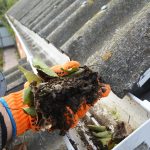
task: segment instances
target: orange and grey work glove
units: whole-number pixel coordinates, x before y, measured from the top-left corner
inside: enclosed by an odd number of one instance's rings
[[[12,136],[14,137],[22,134],[26,131],[31,129],[35,131],[40,129],[39,128],[39,127],[35,125],[36,119],[37,118],[32,117],[24,112],[23,108],[29,107],[27,105],[23,104],[23,96],[24,90],[20,90],[22,91],[15,92],[8,95],[4,97],[0,98],[0,102],[5,108],[8,114],[11,121],[12,127]],[[66,70],[76,67],[79,67],[79,63],[75,61],[71,61],[63,65],[58,65],[51,68],[53,70],[60,76],[64,76],[68,74],[67,73],[62,71],[62,69],[60,72],[60,68],[64,68]],[[24,88],[26,88],[30,85],[29,84],[27,81]]]
[[[24,112],[22,108],[28,107],[26,106],[28,105],[23,104],[23,90],[16,92],[2,98],[0,98],[0,101],[5,108],[10,118],[12,125],[12,133],[13,137],[17,136],[24,133],[26,131],[30,129],[37,130],[40,128],[36,126],[35,123],[36,118],[32,117]],[[69,124],[70,126],[70,128],[72,128],[76,126],[80,118],[84,117],[86,113],[90,108],[92,106],[98,101],[96,100],[95,99],[94,104],[87,104],[86,100],[82,105],[81,105],[76,113],[73,112],[69,106],[66,106],[67,110],[68,110],[69,114],[64,114],[64,115],[66,118],[66,124]],[[63,65],[58,65],[51,68],[53,70],[60,76],[64,76],[67,75],[67,72],[64,72],[62,69],[66,70],[78,67],[81,65],[77,62],[75,61],[71,61]],[[108,85],[102,84],[103,87],[99,90],[100,97],[104,97],[108,95],[110,91],[110,86]],[[27,84],[24,86],[28,86]],[[71,122],[71,126],[70,123],[70,121]]]
[[[24,90],[20,90],[22,91],[15,92],[1,98],[0,97],[0,101],[5,108],[8,114],[11,121],[12,129],[12,136],[14,137],[22,134],[26,131],[30,129],[34,130],[34,131],[38,129],[38,127],[34,126],[33,123],[35,122],[35,118],[30,116],[31,115],[26,114],[23,109],[24,108],[28,107],[27,105],[23,104],[23,98]]]
[[[99,90],[100,97],[93,102],[95,103],[91,104],[88,104],[86,100],[84,101],[78,109],[78,110],[75,114],[72,109],[68,106],[67,105],[67,109],[70,114],[66,113],[68,114],[64,114],[66,117],[67,123],[65,124],[69,124],[71,123],[70,129],[71,128],[73,128],[77,126],[79,119],[83,118],[92,106],[97,102],[99,98],[105,97],[107,97],[109,95],[110,91],[111,90],[109,85],[107,84],[103,84],[103,85],[102,89],[104,90],[99,89],[101,90]]]

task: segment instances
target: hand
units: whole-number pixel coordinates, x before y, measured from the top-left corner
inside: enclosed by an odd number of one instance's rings
[[[1,99],[0,107],[2,107],[1,111],[3,116],[4,116],[5,122],[7,127],[8,135],[7,137],[10,139],[11,135],[14,137],[22,134],[26,131],[30,129],[35,130],[33,131],[40,130],[38,129],[40,128],[35,125],[36,119],[35,117],[32,117],[24,112],[23,109],[23,108],[28,107],[27,105],[23,104],[23,96],[24,90],[20,90],[22,91],[15,92],[8,95],[2,98]],[[79,63],[75,61],[71,61],[63,65],[58,65],[51,68],[60,76],[64,76],[68,73],[64,71],[60,68],[64,68],[64,70],[68,70],[68,69],[76,67],[78,68],[80,65]],[[26,88],[30,85],[29,84],[27,81],[24,86],[24,88]]]
[[[10,94],[2,98],[1,99],[1,103],[6,110],[9,117],[11,121],[12,129],[12,136],[14,137],[22,134],[26,131],[32,128],[35,129],[35,128],[36,127],[32,126],[32,124],[33,120],[35,119],[25,113],[23,110],[24,106],[25,107],[27,106],[23,104],[23,90],[20,91],[13,93]]]
[[[78,123],[79,119],[83,118],[89,110],[99,99],[100,98],[105,97],[107,97],[109,94],[111,90],[110,85],[102,83],[99,83],[100,87],[99,92],[98,90],[99,96],[98,100],[97,98],[92,105],[88,104],[87,105],[86,99],[79,108],[77,112],[75,114],[68,105],[67,107],[66,107],[68,111],[68,113],[66,114],[64,114],[66,118],[66,124],[70,125],[70,128],[75,128]],[[61,68],[63,68],[67,70],[68,69],[76,67],[79,67],[80,65],[79,63],[75,61],[70,61],[72,62],[69,62],[62,66],[62,65],[55,66],[50,69],[53,69],[59,76],[63,76],[66,75],[66,71],[65,73]]]
[[[76,127],[76,126],[78,123],[79,119],[83,118],[89,110],[99,99],[99,98],[106,97],[109,95],[111,89],[109,85],[107,84],[101,84],[100,83],[101,87],[99,91],[99,93],[100,97],[94,101],[94,103],[92,105],[88,104],[87,103],[85,100],[79,108],[77,112],[78,113],[74,113],[68,106],[67,108],[71,115],[66,115],[67,119],[68,121],[69,119],[68,123],[71,122],[72,122],[72,125],[69,127],[72,128]],[[74,116],[75,117],[70,117],[70,116]]]
[[[4,107],[8,110],[10,110],[9,116],[12,124],[12,135],[14,136],[22,134],[26,131],[30,129],[35,130],[39,130],[39,126],[38,128],[35,124],[36,118],[34,117],[32,117],[24,112],[22,108],[27,107],[24,103],[23,105],[23,90],[21,90],[21,91],[10,94],[9,95],[4,97],[3,99],[6,103],[6,105]],[[76,126],[80,118],[83,118],[88,110],[96,103],[98,99],[96,99],[92,105],[88,104],[87,105],[86,99],[81,105],[76,113],[73,112],[69,106],[66,106],[68,113],[63,115],[66,117],[66,125],[69,125],[69,128],[72,128]],[[74,68],[79,68],[80,64],[78,62],[74,61],[70,61],[63,65],[58,65],[51,68],[52,69],[60,76],[64,76],[68,74],[68,72],[62,70],[68,70]],[[103,97],[108,95],[110,91],[110,87],[111,86],[100,83],[100,87],[99,92],[100,97]],[[25,88],[29,86],[29,85],[27,82],[25,85]]]

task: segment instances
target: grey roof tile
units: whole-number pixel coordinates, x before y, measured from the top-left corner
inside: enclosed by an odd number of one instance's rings
[[[36,24],[32,30],[36,32],[42,31],[40,30],[42,29],[51,21],[65,9],[68,7],[72,4],[74,0],[65,0],[63,1],[59,4],[58,4],[56,8],[55,6],[53,10],[52,8],[52,10],[47,13],[49,14],[46,14],[46,15],[43,19],[38,22],[38,24]]]
[[[20,20],[27,15],[30,11],[31,10],[35,8],[37,4],[38,5],[39,4],[41,0],[21,0],[19,1],[18,1],[16,5],[14,5],[16,6],[11,8],[13,9],[10,9],[8,13],[12,15],[12,16],[16,16],[14,17],[18,20]]]
[[[23,87],[24,82],[26,81],[22,73],[20,73],[22,72],[18,70],[18,66],[19,64],[20,65],[29,70],[31,70],[31,68],[29,64],[26,60],[26,58],[22,58],[24,59],[20,59],[18,62],[18,65],[8,70],[3,72],[3,73],[5,76],[6,83],[7,85],[7,89],[6,94],[10,94],[9,93],[17,91],[22,89]]]
[[[16,79],[15,81],[8,84],[7,85],[7,90],[6,95],[10,94],[8,93],[16,92],[23,89],[23,86],[25,82],[26,81],[21,78]]]
[[[85,24],[65,43],[61,46],[61,49],[69,54],[69,55],[72,59],[76,59],[82,62],[85,62],[90,55],[91,55],[95,52],[101,49],[106,40],[111,39],[115,32],[116,31],[122,26],[123,26],[130,21],[133,16],[145,5],[145,1],[137,0],[135,4],[133,0],[112,0],[105,6],[107,6],[106,10],[101,10],[96,14]]]
[[[39,33],[41,36],[45,38],[55,29],[67,18],[70,16],[67,14],[72,14],[85,0],[77,0],[75,1],[68,7],[63,11],[56,17],[43,28]]]
[[[38,34],[47,41],[53,43],[56,47],[61,49],[69,55],[72,59],[77,60],[84,64],[86,63],[90,65],[95,63],[100,64],[96,69],[105,79],[112,87],[119,96],[123,95],[125,90],[131,90],[133,84],[139,80],[139,75],[147,69],[150,64],[148,57],[149,50],[149,45],[145,42],[149,39],[144,36],[149,37],[148,30],[149,26],[148,19],[150,11],[150,0],[94,0],[87,0],[79,2],[78,0],[65,0],[48,1],[44,0],[38,3],[38,0],[34,1],[34,5],[33,5],[26,9],[21,13],[19,17],[16,13],[17,11],[21,11],[22,7],[27,7],[27,3],[23,0],[21,1],[9,11],[9,15],[14,17],[15,19],[19,20],[21,16],[23,16],[20,22],[25,24],[24,25]],[[44,54],[39,47],[36,47],[34,43],[27,35],[26,40],[31,48],[34,55],[37,53],[42,57],[48,59]],[[108,53],[112,53],[111,57],[108,61],[104,61],[101,59],[104,54],[108,55]],[[135,57],[130,58],[133,54],[138,54],[134,56]],[[137,68],[132,65],[140,66]],[[44,6],[46,3],[48,7]],[[36,11],[41,8],[39,12]],[[112,76],[109,75],[113,72]]]
[[[59,47],[65,42],[77,31],[89,20],[97,13],[104,4],[108,4],[106,3],[110,0],[98,0],[94,2],[94,4],[85,3],[81,4],[79,8],[73,13],[59,26],[46,38],[48,41],[52,43],[58,47]]]
[[[35,7],[35,8],[30,10],[27,15],[26,15],[20,20],[22,23],[23,24],[28,25],[42,13],[44,12],[42,11],[44,11],[51,6],[52,2],[51,0],[49,1],[45,0],[41,0]]]
[[[2,73],[6,76],[10,74],[10,73],[17,70],[18,68],[18,66],[15,66],[13,67],[8,70],[7,70],[4,72]]]
[[[42,11],[39,15],[40,16],[38,16],[33,20],[30,22],[29,23],[28,27],[31,29],[33,29],[35,25],[36,26],[39,22],[40,24],[41,19],[42,21],[44,17],[45,18],[53,9],[57,7],[57,5],[58,5],[63,1],[61,0],[54,0],[54,2],[52,4],[48,5],[48,7],[44,9],[42,8],[41,7]]]
[[[22,73],[18,70],[15,71],[10,74],[6,76],[6,80],[7,84],[9,84],[17,80],[17,79],[21,77]]]
[[[114,34],[111,40],[107,40],[103,46],[100,51],[97,51],[90,56],[87,61],[88,65],[97,64],[95,68],[105,80],[106,82],[110,83],[111,86],[113,90],[117,92],[118,95],[122,97],[126,92],[131,90],[134,84],[138,81],[140,77],[143,73],[145,71],[150,67],[150,36],[149,32],[150,28],[149,15],[150,9],[150,5],[147,5],[136,15],[123,27]],[[107,59],[109,60],[104,60],[104,56],[108,54],[106,52],[111,53],[111,58]]]

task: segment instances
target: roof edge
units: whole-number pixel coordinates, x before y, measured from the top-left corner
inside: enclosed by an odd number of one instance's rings
[[[39,48],[43,51],[42,52],[46,53],[46,54],[51,61],[52,61],[54,65],[56,64],[60,64],[64,63],[68,61],[70,61],[70,59],[67,55],[60,52],[52,43],[48,43],[42,38],[38,35],[20,23],[11,16],[5,15],[6,18],[16,35],[20,41],[24,51],[27,57],[27,61],[29,62],[31,66],[33,71],[36,73],[36,72],[33,66],[32,65],[32,61],[34,57],[27,44],[26,45],[26,41],[23,38],[19,32],[17,28],[21,29],[21,31],[28,35],[36,44],[36,46],[41,47]]]

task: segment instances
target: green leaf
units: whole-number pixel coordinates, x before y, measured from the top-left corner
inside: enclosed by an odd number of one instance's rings
[[[33,66],[37,69],[43,72],[49,76],[54,77],[58,77],[58,75],[51,69],[49,68],[51,67],[49,67],[39,59],[34,59],[33,62]]]
[[[62,68],[60,69],[63,70],[63,71],[68,73],[68,75],[72,74],[78,71],[80,69],[76,68],[71,68],[67,70],[66,70]]]
[[[107,130],[105,126],[102,126],[98,125],[100,126],[94,125],[87,125],[87,127],[91,130],[98,132],[102,132]]]
[[[31,83],[34,81],[38,82],[36,83],[41,83],[41,80],[38,76],[31,72],[27,70],[21,66],[18,67],[20,71],[24,74],[28,82]]]
[[[32,106],[33,104],[33,97],[34,99],[33,94],[31,90],[31,87],[26,88],[24,89],[23,98],[24,102],[22,103],[29,105],[27,106]]]
[[[79,69],[75,72],[69,75],[69,77],[78,76],[82,73],[83,73],[84,69],[80,68],[77,68]]]
[[[33,117],[37,116],[36,115],[36,111],[34,107],[29,107],[31,108],[23,108],[24,112]]]

